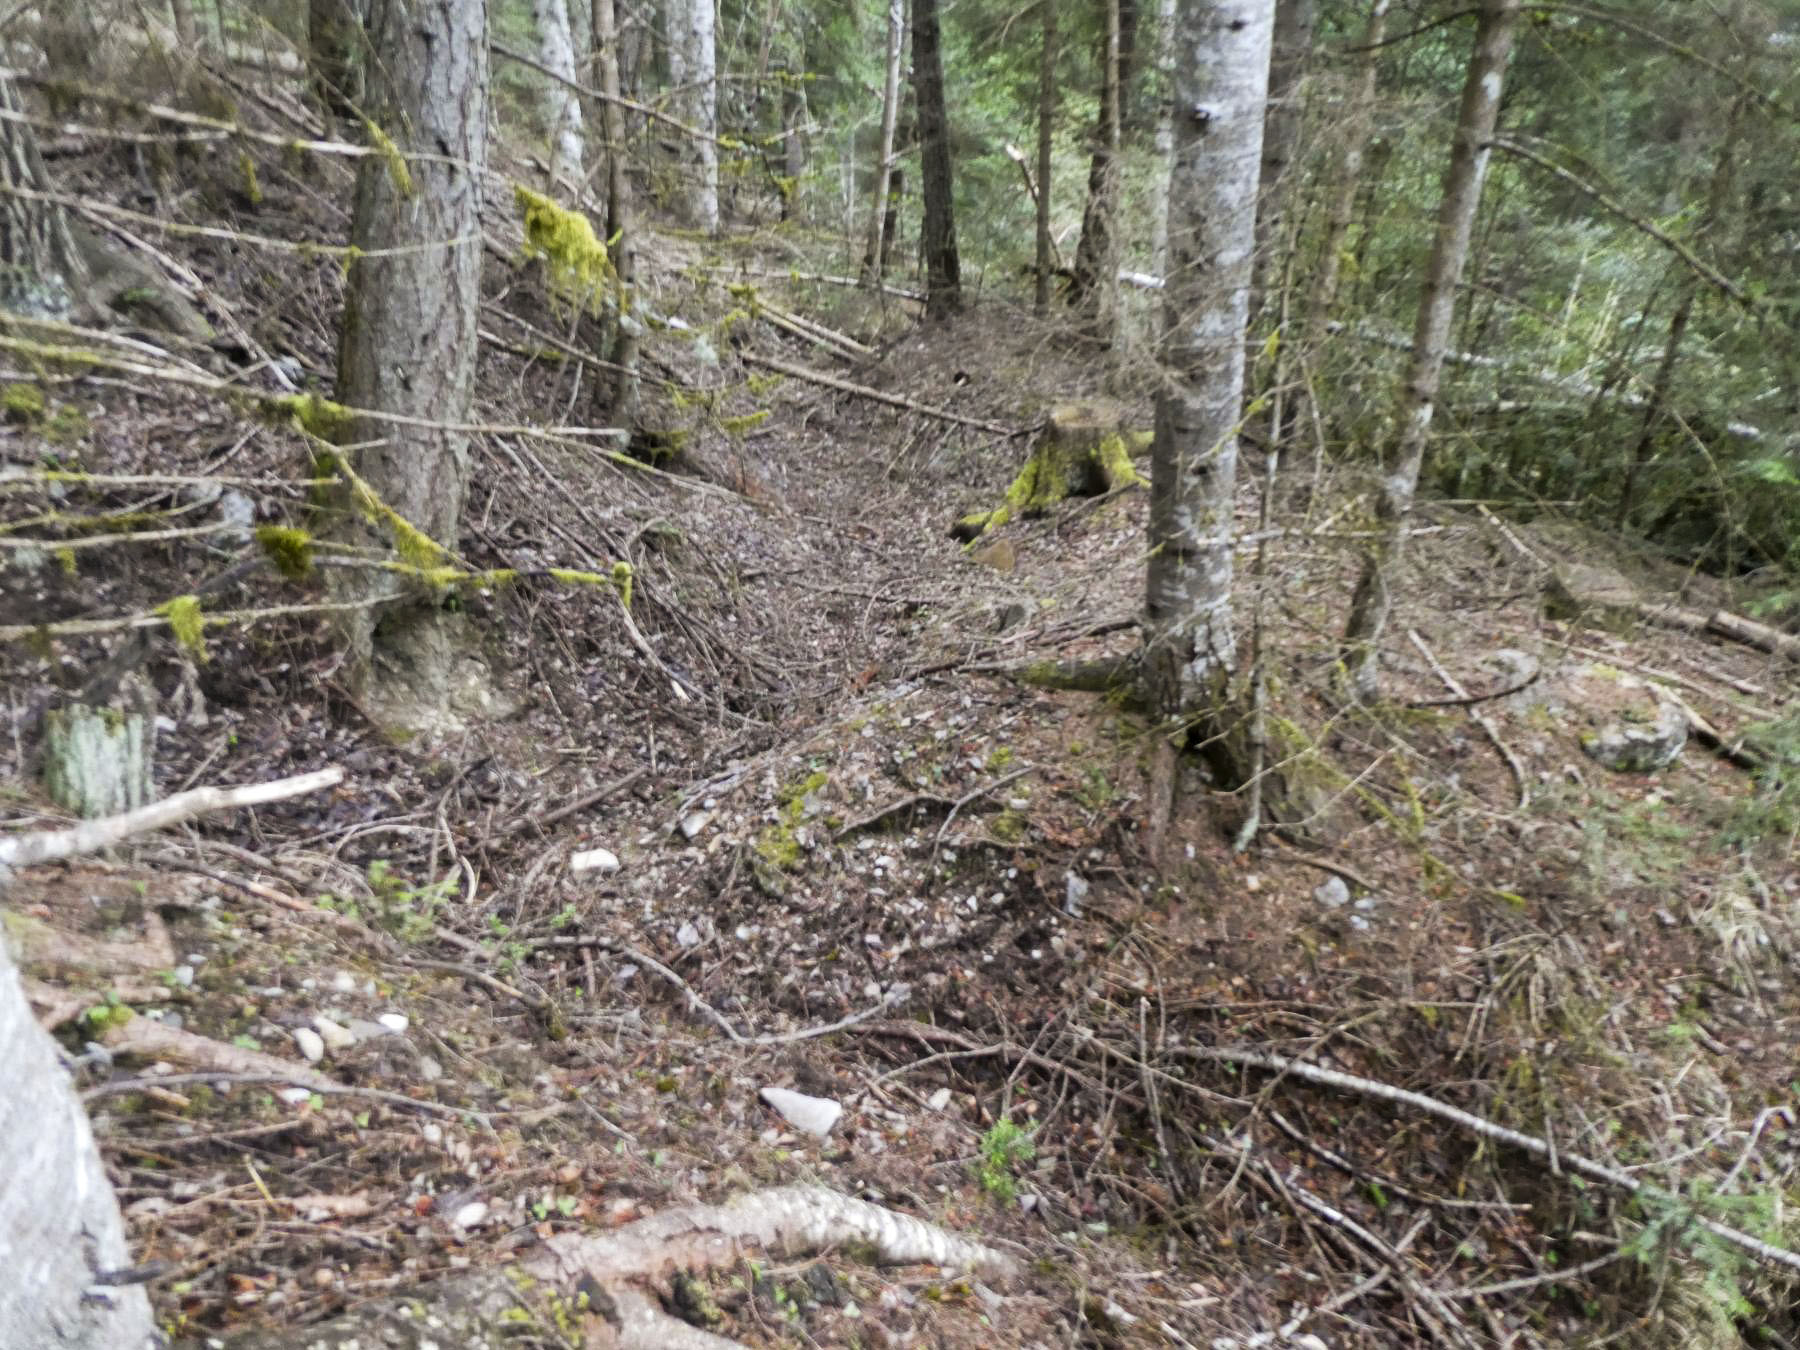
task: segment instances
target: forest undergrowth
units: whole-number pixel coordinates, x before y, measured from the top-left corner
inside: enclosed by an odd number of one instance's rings
[[[1053,406],[1106,398],[1147,426],[1149,381],[1100,359],[1074,323],[991,293],[959,320],[923,327],[907,303],[789,274],[807,244],[760,226],[721,244],[663,233],[643,250],[643,303],[664,319],[646,348],[648,441],[530,434],[592,421],[588,321],[552,303],[500,190],[493,192],[467,563],[518,577],[449,587],[499,677],[505,714],[400,743],[379,735],[342,682],[319,573],[291,565],[313,523],[306,434],[147,373],[7,362],[0,454],[1,625],[11,724],[0,787],[9,829],[57,819],[32,782],[31,750],[43,708],[109,677],[154,692],[162,789],[343,766],[334,792],[214,821],[48,876],[9,896],[34,999],[64,1035],[165,1326],[185,1337],[310,1321],[514,1256],[541,1238],[752,1188],[812,1180],[998,1243],[1027,1266],[1012,1285],[832,1260],[740,1266],[666,1291],[684,1318],[748,1345],[1794,1345],[1793,1123],[1800,911],[1792,670],[1780,656],[1642,617],[1556,616],[1554,577],[1576,561],[1624,573],[1647,611],[1732,609],[1736,593],[1551,515],[1507,519],[1476,503],[1423,505],[1390,642],[1388,702],[1347,707],[1331,679],[1370,486],[1357,463],[1334,464],[1242,551],[1238,610],[1259,615],[1271,692],[1268,764],[1282,815],[1234,852],[1245,804],[1188,767],[1159,867],[1141,843],[1153,731],[1129,699],[1041,688],[1034,667],[1131,651],[1144,583],[1145,492],[1071,500],[963,547],[951,523],[1001,499]],[[333,257],[176,235],[159,245],[209,279],[217,307],[328,393],[341,272]],[[267,156],[251,180],[221,156],[193,200],[261,235],[324,246],[345,232],[348,173]],[[1605,698],[1568,681],[1638,678],[1709,728],[1657,773],[1612,773],[1582,752]],[[784,1122],[758,1094],[773,1086],[839,1102],[844,1115],[822,1139]],[[858,340],[854,360],[767,320],[771,305]],[[169,600],[253,617],[178,634]],[[101,195],[122,162],[99,154],[58,169]],[[271,1081],[270,1056],[325,1078],[297,1092]],[[213,372],[222,352],[195,346],[163,364]],[[1246,473],[1239,521],[1254,535],[1261,476]],[[630,587],[564,583],[550,569],[620,575]],[[254,364],[227,377],[258,394],[280,389]],[[823,372],[863,393],[784,374],[768,362]]]

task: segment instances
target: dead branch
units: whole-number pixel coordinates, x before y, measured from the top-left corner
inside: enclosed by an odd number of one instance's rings
[[[266,783],[234,787],[210,787],[194,789],[121,815],[89,821],[65,830],[27,833],[0,840],[0,871],[92,853],[137,834],[166,827],[204,813],[263,804],[309,793],[341,783],[344,775],[341,768],[333,767]]]
[[[1523,1133],[1445,1102],[1408,1089],[1303,1061],[1248,1048],[1181,1046],[1171,1048],[1170,1053],[1204,1062],[1241,1065],[1380,1100],[1421,1112],[1484,1139],[1515,1148],[1540,1159],[1553,1160],[1559,1172],[1567,1172],[1608,1185],[1630,1195],[1657,1194],[1657,1189],[1618,1169],[1557,1147],[1543,1137]],[[1700,1214],[1694,1214],[1689,1221],[1725,1242],[1761,1260],[1800,1271],[1800,1254]],[[1677,1195],[1669,1203],[1680,1202]]]
[[[775,359],[742,352],[740,358],[744,363],[761,367],[841,392],[914,412],[932,418],[1010,438],[1032,433],[1035,427],[1011,427],[938,409],[902,396],[888,393]]]
[[[1409,630],[1409,639],[1445,685],[1466,709],[1470,718],[1480,727],[1506,763],[1516,783],[1519,809],[1524,811],[1530,804],[1529,783],[1522,764],[1503,740],[1492,721],[1469,705],[1474,702],[1456,679],[1444,668],[1416,630]]]

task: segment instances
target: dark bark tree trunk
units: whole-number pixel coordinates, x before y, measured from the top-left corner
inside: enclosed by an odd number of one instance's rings
[[[362,98],[361,63],[358,58],[364,39],[363,26],[368,0],[308,0],[308,39],[310,72],[317,100],[329,117],[354,125]]]
[[[1260,310],[1269,276],[1278,274],[1288,238],[1287,207],[1293,195],[1292,171],[1299,144],[1303,110],[1303,78],[1311,55],[1318,0],[1278,0],[1276,14],[1260,172],[1257,236],[1259,244],[1252,298],[1253,313]]]
[[[1162,389],[1156,402],[1143,660],[1147,692],[1155,715],[1172,722],[1207,725],[1221,713],[1236,655],[1231,609],[1233,510],[1257,196],[1274,0],[1177,0],[1173,34],[1174,155],[1169,198],[1169,272],[1165,290]]]
[[[618,279],[617,329],[610,358],[614,366],[610,412],[618,424],[629,429],[636,424],[639,399],[639,321],[631,311],[635,265],[635,241],[631,219],[629,185],[625,170],[623,110],[616,101],[620,91],[620,48],[615,0],[592,0],[592,26],[598,59],[600,89],[603,96],[600,112],[607,171],[605,236],[618,239],[611,254]]]
[[[368,487],[407,524],[453,553],[469,475],[467,432],[444,425],[467,423],[473,390],[482,253],[481,212],[486,159],[488,65],[486,0],[371,0],[371,119],[408,160],[375,155],[361,161],[351,239],[360,251],[349,272],[339,356],[337,397],[352,408],[415,418],[430,426],[356,418],[349,440],[364,444],[353,465]],[[367,608],[348,624],[352,689],[391,708],[397,725],[442,703],[455,659],[440,606],[415,584],[406,596],[393,573],[358,576],[360,598],[383,601],[379,622]],[[418,540],[396,539],[405,560],[420,563]],[[377,679],[373,659],[378,651],[388,669]]]
[[[171,17],[178,39],[187,53],[192,54],[197,50],[199,41],[198,32],[194,18],[191,0],[170,0]]]
[[[1044,0],[1042,7],[1042,41],[1038,98],[1035,310],[1039,317],[1047,316],[1051,289],[1053,258],[1051,226],[1051,199],[1054,117],[1056,105],[1055,67],[1057,56],[1056,5],[1053,0]]]
[[[1120,114],[1120,0],[1101,0],[1104,39],[1100,58],[1101,78],[1100,109],[1094,136],[1082,230],[1072,271],[1070,299],[1091,307],[1099,337],[1110,341],[1116,315],[1118,288],[1118,212],[1120,192],[1121,119]]]
[[[1423,460],[1456,303],[1456,297],[1480,201],[1521,0],[1483,0],[1447,168],[1432,251],[1425,268],[1409,367],[1392,415],[1393,443],[1386,458],[1387,470],[1376,496],[1377,537],[1365,555],[1346,630],[1344,660],[1350,689],[1359,699],[1372,700],[1379,691],[1379,643],[1392,609],[1392,597]]]
[[[959,258],[954,227],[952,161],[942,65],[938,0],[916,0],[913,30],[913,74],[917,127],[920,144],[923,190],[922,257],[925,270],[928,318],[944,318],[959,311],[962,305]]]

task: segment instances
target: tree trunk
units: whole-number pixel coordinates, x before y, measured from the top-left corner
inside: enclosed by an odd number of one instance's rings
[[[572,202],[583,182],[585,153],[583,116],[579,97],[570,85],[576,82],[577,64],[567,0],[532,0],[532,19],[538,42],[539,61],[551,74],[544,82],[540,116],[548,142],[548,189],[552,196],[568,195]]]
[[[1364,157],[1371,132],[1373,111],[1377,89],[1379,52],[1384,43],[1387,17],[1391,0],[1372,0],[1369,16],[1359,46],[1359,67],[1344,119],[1344,141],[1321,250],[1319,270],[1313,285],[1307,323],[1305,348],[1308,353],[1318,350],[1334,310],[1342,272],[1342,253],[1354,216]]]
[[[366,0],[308,0],[309,67],[316,96],[327,117],[355,125],[362,96],[361,64],[357,58],[362,48]]]
[[[923,216],[921,244],[926,281],[926,316],[936,319],[949,316],[961,309],[960,267],[954,226],[952,162],[942,66],[938,0],[915,0],[913,34],[913,77],[923,185]]]
[[[170,0],[171,17],[177,37],[186,53],[191,55],[198,50],[199,41],[198,32],[194,18],[191,0]]]
[[[1037,137],[1036,264],[1035,309],[1039,317],[1047,316],[1051,288],[1053,253],[1051,226],[1051,187],[1052,183],[1054,116],[1056,107],[1057,14],[1055,0],[1044,0],[1043,6]]]
[[[1252,296],[1253,313],[1260,310],[1269,274],[1279,271],[1279,258],[1287,240],[1286,209],[1292,194],[1292,168],[1300,137],[1303,109],[1302,79],[1312,51],[1317,0],[1278,0],[1260,171],[1257,235],[1259,246]]]
[[[1624,530],[1635,512],[1643,474],[1653,457],[1656,440],[1668,422],[1668,403],[1685,334],[1700,292],[1701,279],[1692,269],[1679,263],[1682,273],[1662,352],[1644,408],[1639,435],[1627,465],[1615,511],[1614,528]],[[1694,229],[1695,238],[1708,239],[1724,212],[1732,192],[1745,108],[1742,94],[1731,108],[1726,133],[1714,166],[1704,210]]]
[[[595,65],[596,42],[591,23],[591,8],[587,0],[566,0],[568,20],[574,56],[577,82],[593,89],[598,83]],[[594,109],[592,116],[584,116],[584,120],[596,126],[600,123],[599,109]]]
[[[0,307],[28,317],[104,322],[122,313],[146,325],[200,339],[213,336],[204,319],[150,267],[108,245],[63,206],[41,197],[55,189],[41,159],[23,100],[9,73],[0,72],[0,168]]]
[[[1071,282],[1071,298],[1092,307],[1096,329],[1102,340],[1110,341],[1115,326],[1118,291],[1118,214],[1120,191],[1120,0],[1101,0],[1105,35],[1101,58],[1101,98],[1088,179],[1088,193]]]
[[[357,418],[347,439],[365,444],[354,464],[362,479],[403,521],[449,551],[455,548],[469,472],[467,433],[443,426],[467,422],[473,391],[482,254],[481,211],[485,172],[488,78],[485,0],[373,0],[370,11],[372,120],[409,160],[376,154],[361,161],[351,235],[358,253],[349,272],[339,353],[337,398],[352,408],[406,415],[433,425],[411,425]],[[455,653],[441,607],[415,590],[402,601],[400,578],[383,572],[350,575],[361,599],[385,601],[378,625],[367,608],[347,622],[352,690],[392,704],[396,725],[443,707]],[[417,538],[395,540],[405,561],[428,564],[432,561]],[[373,657],[378,650],[388,670],[375,682]]]
[[[805,177],[807,168],[807,147],[804,129],[807,119],[807,104],[804,86],[799,75],[789,71],[784,76],[782,94],[782,123],[783,169],[787,184],[782,201],[782,217],[784,221],[794,218],[796,205],[800,200],[800,186]]]
[[[55,1347],[61,1350],[146,1350],[157,1342],[149,1301],[141,1284],[108,1284],[96,1277],[131,1267],[122,1219],[85,1114],[50,1037],[39,1028],[21,987],[5,942],[0,942],[0,1063],[5,1065],[5,1088],[0,1099],[0,1267],[0,1346]]]
[[[1146,691],[1158,718],[1204,723],[1217,719],[1236,658],[1231,609],[1233,509],[1256,208],[1274,0],[1177,0],[1173,32],[1175,143],[1168,221],[1170,264],[1165,293],[1162,390],[1157,397],[1153,451],[1144,656]]]
[[[46,791],[59,805],[87,819],[124,813],[154,801],[155,702],[143,680],[130,681],[136,696],[126,699],[127,706],[98,707],[76,704],[49,712],[45,720],[44,773]]]
[[[681,138],[680,158],[682,178],[678,208],[684,223],[711,236],[719,231],[719,172],[717,148],[717,104],[715,0],[669,0],[668,15],[669,30],[668,52],[676,115],[698,134]]]
[[[861,276],[864,283],[879,286],[883,271],[881,243],[894,150],[895,131],[899,107],[900,73],[905,23],[905,0],[889,0],[884,94],[879,148],[875,171],[875,182]]]
[[[617,329],[611,356],[614,370],[610,411],[617,425],[630,428],[636,424],[639,395],[639,321],[631,311],[632,287],[635,275],[635,240],[630,217],[629,187],[623,150],[624,128],[623,110],[616,101],[620,91],[620,47],[615,0],[592,0],[592,24],[599,66],[602,132],[605,142],[607,177],[605,235],[618,240],[611,252],[618,282]]]
[[[1151,209],[1151,230],[1152,275],[1166,279],[1168,263],[1168,212],[1169,184],[1173,147],[1173,36],[1176,0],[1158,0],[1157,27],[1153,63],[1157,100],[1153,143],[1155,163]]]
[[[1408,371],[1392,415],[1394,441],[1376,498],[1377,538],[1366,553],[1346,630],[1344,661],[1352,693],[1363,701],[1375,698],[1379,684],[1378,646],[1392,608],[1392,590],[1403,554],[1407,519],[1413,506],[1455,308],[1456,295],[1478,209],[1521,0],[1483,0],[1446,173],[1433,247],[1425,270]]]

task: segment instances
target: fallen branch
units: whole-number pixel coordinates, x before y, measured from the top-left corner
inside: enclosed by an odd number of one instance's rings
[[[209,787],[194,789],[120,815],[94,820],[63,830],[21,834],[0,841],[0,875],[10,869],[92,853],[137,834],[167,827],[203,813],[259,805],[317,791],[343,781],[342,768],[329,768],[266,783],[234,787]]]
[[[897,407],[936,419],[1008,437],[1030,434],[1036,427],[1012,427],[935,408],[905,397],[888,393],[775,359],[742,352],[741,359],[744,363],[757,366],[854,396]]]
[[[1444,668],[1416,630],[1409,630],[1408,637],[1441,680],[1461,704],[1465,706],[1469,716],[1482,730],[1506,763],[1516,783],[1518,809],[1526,810],[1530,803],[1529,783],[1522,764],[1503,740],[1492,721],[1469,705],[1474,702],[1456,679]]]
[[[1618,1169],[1559,1148],[1542,1137],[1526,1134],[1432,1097],[1383,1082],[1254,1049],[1224,1047],[1173,1046],[1169,1053],[1203,1062],[1242,1065],[1410,1108],[1445,1122],[1474,1135],[1553,1162],[1559,1170],[1610,1186],[1631,1195],[1665,1195],[1669,1204],[1686,1203],[1678,1193],[1661,1191]],[[1762,1260],[1800,1271],[1800,1253],[1776,1245],[1696,1212],[1691,1221],[1717,1238]]]

